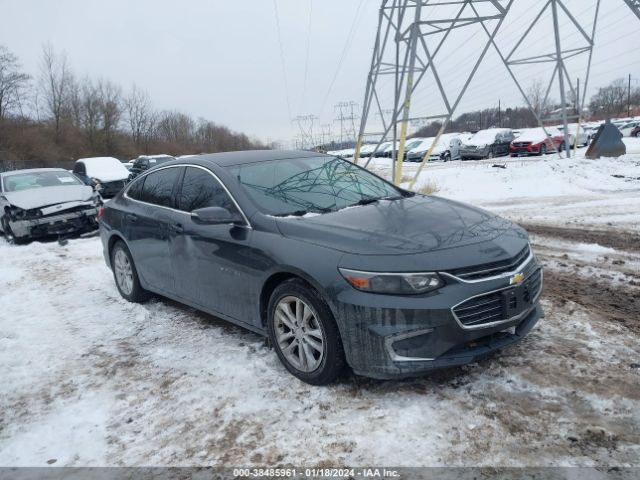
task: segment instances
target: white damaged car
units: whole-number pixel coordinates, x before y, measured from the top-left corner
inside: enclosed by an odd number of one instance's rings
[[[0,173],[0,229],[9,243],[20,243],[38,238],[54,236],[62,237],[91,232],[98,228],[97,216],[100,199],[91,187],[85,185],[76,177],[64,169],[43,168],[39,169],[18,170]]]

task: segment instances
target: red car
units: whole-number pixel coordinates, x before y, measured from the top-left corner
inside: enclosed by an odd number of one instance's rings
[[[630,135],[631,137],[640,138],[640,125],[638,126],[636,126],[632,131]]]
[[[526,130],[510,144],[510,153],[511,157],[535,155],[543,155],[557,151],[562,151],[564,147],[564,135],[558,129],[552,128],[547,128],[548,136],[542,128],[536,128]]]

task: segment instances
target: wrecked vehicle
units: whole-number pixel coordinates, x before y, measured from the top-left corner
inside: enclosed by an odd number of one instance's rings
[[[10,243],[22,242],[49,236],[67,236],[86,233],[97,229],[97,207],[100,201],[95,192],[66,170],[51,168],[19,170],[0,173],[0,230]]]
[[[122,162],[115,158],[111,157],[97,157],[93,158],[85,158],[77,160],[73,169],[73,174],[81,180],[84,184],[93,188],[99,193],[102,198],[107,199],[111,198],[124,188],[128,180],[130,173]]]
[[[269,337],[279,358],[289,372],[307,383],[321,385],[333,382],[347,365],[357,374],[381,379],[414,376],[436,369],[466,364],[523,338],[543,316],[539,301],[544,276],[523,228],[493,214],[456,202],[406,191],[342,158],[308,152],[253,151],[206,155],[170,162],[141,174],[100,211],[100,229],[105,259],[121,295],[131,302],[143,302],[152,291]]]

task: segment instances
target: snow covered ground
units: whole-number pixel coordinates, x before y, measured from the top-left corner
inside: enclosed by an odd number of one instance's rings
[[[479,363],[414,380],[380,382],[351,377],[330,388],[313,388],[290,376],[258,336],[159,297],[142,306],[122,301],[103,261],[100,242],[96,238],[71,241],[65,248],[53,243],[13,247],[0,240],[0,466],[209,465],[366,465],[640,466],[640,318],[640,245],[637,234],[640,211],[640,151],[618,160],[500,159],[490,161],[429,165],[420,181],[438,184],[441,195],[479,204],[530,224],[535,250],[547,267],[544,305],[548,317],[523,341]],[[492,167],[494,163],[506,164],[506,169]]]

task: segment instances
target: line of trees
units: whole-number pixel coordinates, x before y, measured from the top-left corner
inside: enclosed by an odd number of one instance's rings
[[[135,84],[128,92],[109,80],[84,77],[80,78],[75,75],[65,54],[55,51],[49,44],[43,47],[40,69],[35,78],[23,71],[18,58],[5,47],[0,44],[0,162],[22,162],[37,165],[64,164],[81,157],[100,156],[113,156],[123,159],[134,158],[141,154],[167,153],[177,155],[266,148],[260,142],[209,120],[197,119],[178,111],[157,111],[147,91]]]
[[[631,115],[640,115],[640,87],[629,88],[628,82],[623,79],[619,79],[606,86],[598,89],[597,93],[592,96],[588,105],[589,110],[586,120],[598,120],[617,117],[625,117],[630,107]],[[500,126],[517,129],[537,127],[538,123],[535,116],[528,107],[503,108],[505,109],[492,108],[464,113],[459,116],[448,125],[447,131],[473,131]],[[547,95],[548,86],[539,81],[534,81],[529,87],[526,93],[533,108],[539,117],[543,119],[548,117],[561,106]],[[442,123],[435,121],[419,129],[413,136],[418,137],[431,137],[437,135]],[[576,100],[570,95],[568,101],[573,105],[577,104]]]

